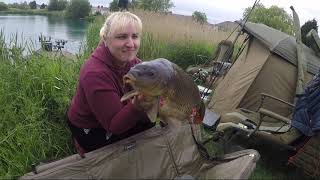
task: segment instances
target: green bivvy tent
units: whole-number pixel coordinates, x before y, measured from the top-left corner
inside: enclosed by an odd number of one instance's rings
[[[288,102],[293,102],[295,94],[297,73],[297,64],[296,41],[294,37],[284,33],[262,24],[257,24],[248,22],[244,26],[243,30],[249,37],[246,46],[223,79],[219,81],[208,107],[212,110],[221,114],[232,111],[238,108],[244,108],[255,111],[260,102],[260,93],[266,93],[284,100]],[[305,76],[305,82],[309,81],[319,69],[320,65],[320,58],[316,56],[313,50],[303,45],[303,48],[307,65],[307,72]],[[266,105],[271,111],[288,115],[289,113],[288,107],[282,104],[273,104],[271,103]]]
[[[319,143],[320,138],[319,134],[313,137],[300,149],[301,146],[295,146],[304,138],[302,133],[291,126],[291,120],[296,92],[297,80],[298,74],[297,43],[294,37],[262,24],[247,23],[243,26],[243,30],[248,36],[248,40],[244,49],[231,67],[225,76],[220,79],[213,94],[208,106],[209,109],[220,114],[221,118],[218,130],[234,129],[247,132],[246,136],[255,137],[258,142],[267,141],[295,151],[299,149],[295,155],[289,161],[312,176],[319,176],[320,172],[319,169],[320,159],[318,154],[320,147]],[[304,82],[310,81],[315,74],[319,72],[320,63],[320,59],[311,48],[302,45],[302,51],[304,55],[303,65],[305,65]]]

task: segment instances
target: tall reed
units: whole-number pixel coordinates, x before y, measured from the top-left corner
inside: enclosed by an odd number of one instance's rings
[[[0,81],[0,130],[0,178],[11,178],[20,176],[30,170],[33,163],[37,163],[55,159],[71,154],[73,150],[69,132],[65,122],[64,115],[67,107],[74,92],[79,69],[81,63],[72,63],[64,59],[54,58],[46,56],[36,55],[32,55],[26,58],[22,55],[23,47],[19,47],[16,41],[12,41],[6,43],[2,32],[0,35],[0,53],[1,51],[0,72],[1,76]]]
[[[147,26],[143,26],[143,31],[141,39],[141,45],[138,54],[139,58],[143,60],[149,60],[162,57],[162,58],[166,58],[184,68],[194,64],[200,64],[210,59],[215,49],[215,45],[216,43],[208,41],[203,41],[184,36],[185,38],[170,38],[172,33],[169,29],[164,27],[161,33],[155,32]],[[99,40],[99,31],[103,24],[104,19],[99,19],[99,20],[90,25],[87,32],[88,41],[86,49],[87,49],[87,52],[92,52],[98,44]],[[176,26],[173,23],[172,26]]]

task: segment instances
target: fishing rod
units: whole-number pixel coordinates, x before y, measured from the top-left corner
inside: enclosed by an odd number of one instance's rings
[[[224,64],[227,60],[228,59],[224,57],[230,57],[231,53],[233,52],[233,48],[235,43],[239,37],[243,29],[245,24],[249,18],[250,15],[255,7],[259,2],[261,0],[256,0],[251,9],[246,17],[244,21],[245,22],[241,24],[241,29],[232,43],[232,48],[229,48],[226,53],[229,56],[224,56],[222,60],[220,61],[222,62],[219,67],[218,72],[220,72],[221,71]],[[191,122],[189,122],[192,136],[196,144],[201,156],[210,161],[217,160],[217,157],[214,157],[209,154],[203,143],[197,141],[197,140],[194,134],[193,126]],[[204,100],[205,94],[207,94],[209,90],[209,88],[204,88],[203,93],[202,91],[201,99]],[[210,83],[210,88],[216,80],[217,76],[217,75],[213,77],[215,78],[211,78],[209,85]],[[240,24],[238,24],[238,25],[231,33],[226,39],[227,41],[239,26]],[[212,137],[208,139],[207,142],[212,139],[214,139],[214,137]],[[210,75],[212,76],[213,73]],[[211,71],[213,72],[215,71]],[[219,137],[219,134],[218,135]]]
[[[227,52],[225,54],[222,59],[220,64],[218,64],[218,66],[216,70],[218,72],[220,72],[229,59],[225,57],[232,57],[234,46],[241,34],[244,28],[244,24],[245,25],[254,9],[260,1],[261,0],[255,0],[255,1],[252,7],[243,21],[238,23],[238,24],[225,40],[226,41],[230,38],[233,33],[241,26],[241,27],[235,38],[232,43],[232,48],[228,48]],[[212,87],[213,83],[216,82],[217,76],[216,74],[214,77],[210,79],[208,88],[204,88],[201,95],[201,99],[204,100],[205,94],[207,94],[209,92],[209,88]],[[240,51],[241,49],[241,52],[244,48],[242,45],[239,50]],[[214,72],[213,70],[210,76],[212,77]],[[247,37],[243,43],[244,44],[248,39]],[[237,57],[239,53],[238,51],[237,55]],[[210,60],[211,59],[207,60],[210,61]]]

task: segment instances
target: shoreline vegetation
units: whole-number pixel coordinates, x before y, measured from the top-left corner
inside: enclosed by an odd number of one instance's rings
[[[9,10],[0,11],[0,15],[12,14],[27,15],[42,15],[49,16],[64,17],[64,12],[62,11],[49,11],[46,9],[22,9],[12,8],[7,9]]]
[[[63,57],[53,57],[42,54],[32,54],[25,58],[22,53],[27,48],[25,42],[22,46],[14,39],[9,43],[5,41],[4,33],[0,31],[0,104],[0,127],[3,131],[0,131],[0,179],[17,178],[28,172],[32,171],[32,165],[59,159],[75,153],[68,128],[65,119],[66,110],[75,91],[80,68],[84,61],[88,58],[99,42],[99,31],[104,21],[105,17],[97,15],[87,29],[85,46],[82,54],[77,55],[77,61],[70,61]],[[189,19],[171,15],[141,11],[134,11],[141,18],[144,25],[141,46],[138,56],[145,61],[161,57],[166,58],[184,68],[190,65],[203,64],[211,58],[218,42],[228,37],[230,32],[222,32],[206,26],[201,25]],[[279,170],[271,164],[258,163],[257,170],[252,177],[257,178],[284,178],[288,177],[285,170]],[[236,45],[235,54],[240,46]],[[35,13],[33,10],[28,13]],[[231,36],[231,40],[235,39]]]

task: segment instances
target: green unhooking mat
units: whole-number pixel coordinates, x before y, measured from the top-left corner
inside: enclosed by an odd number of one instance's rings
[[[176,179],[188,177],[192,177],[196,179],[239,179],[248,178],[254,169],[257,161],[260,157],[257,151],[250,149],[235,152],[230,154],[226,154],[216,161],[210,161],[206,160],[200,155],[192,137],[189,123],[180,128],[173,130],[166,128],[155,127],[118,142],[85,154],[83,159],[77,154],[65,158],[48,164],[44,164],[36,167],[34,172],[26,173],[21,179],[88,179]],[[200,139],[200,127],[195,127],[195,137]]]

